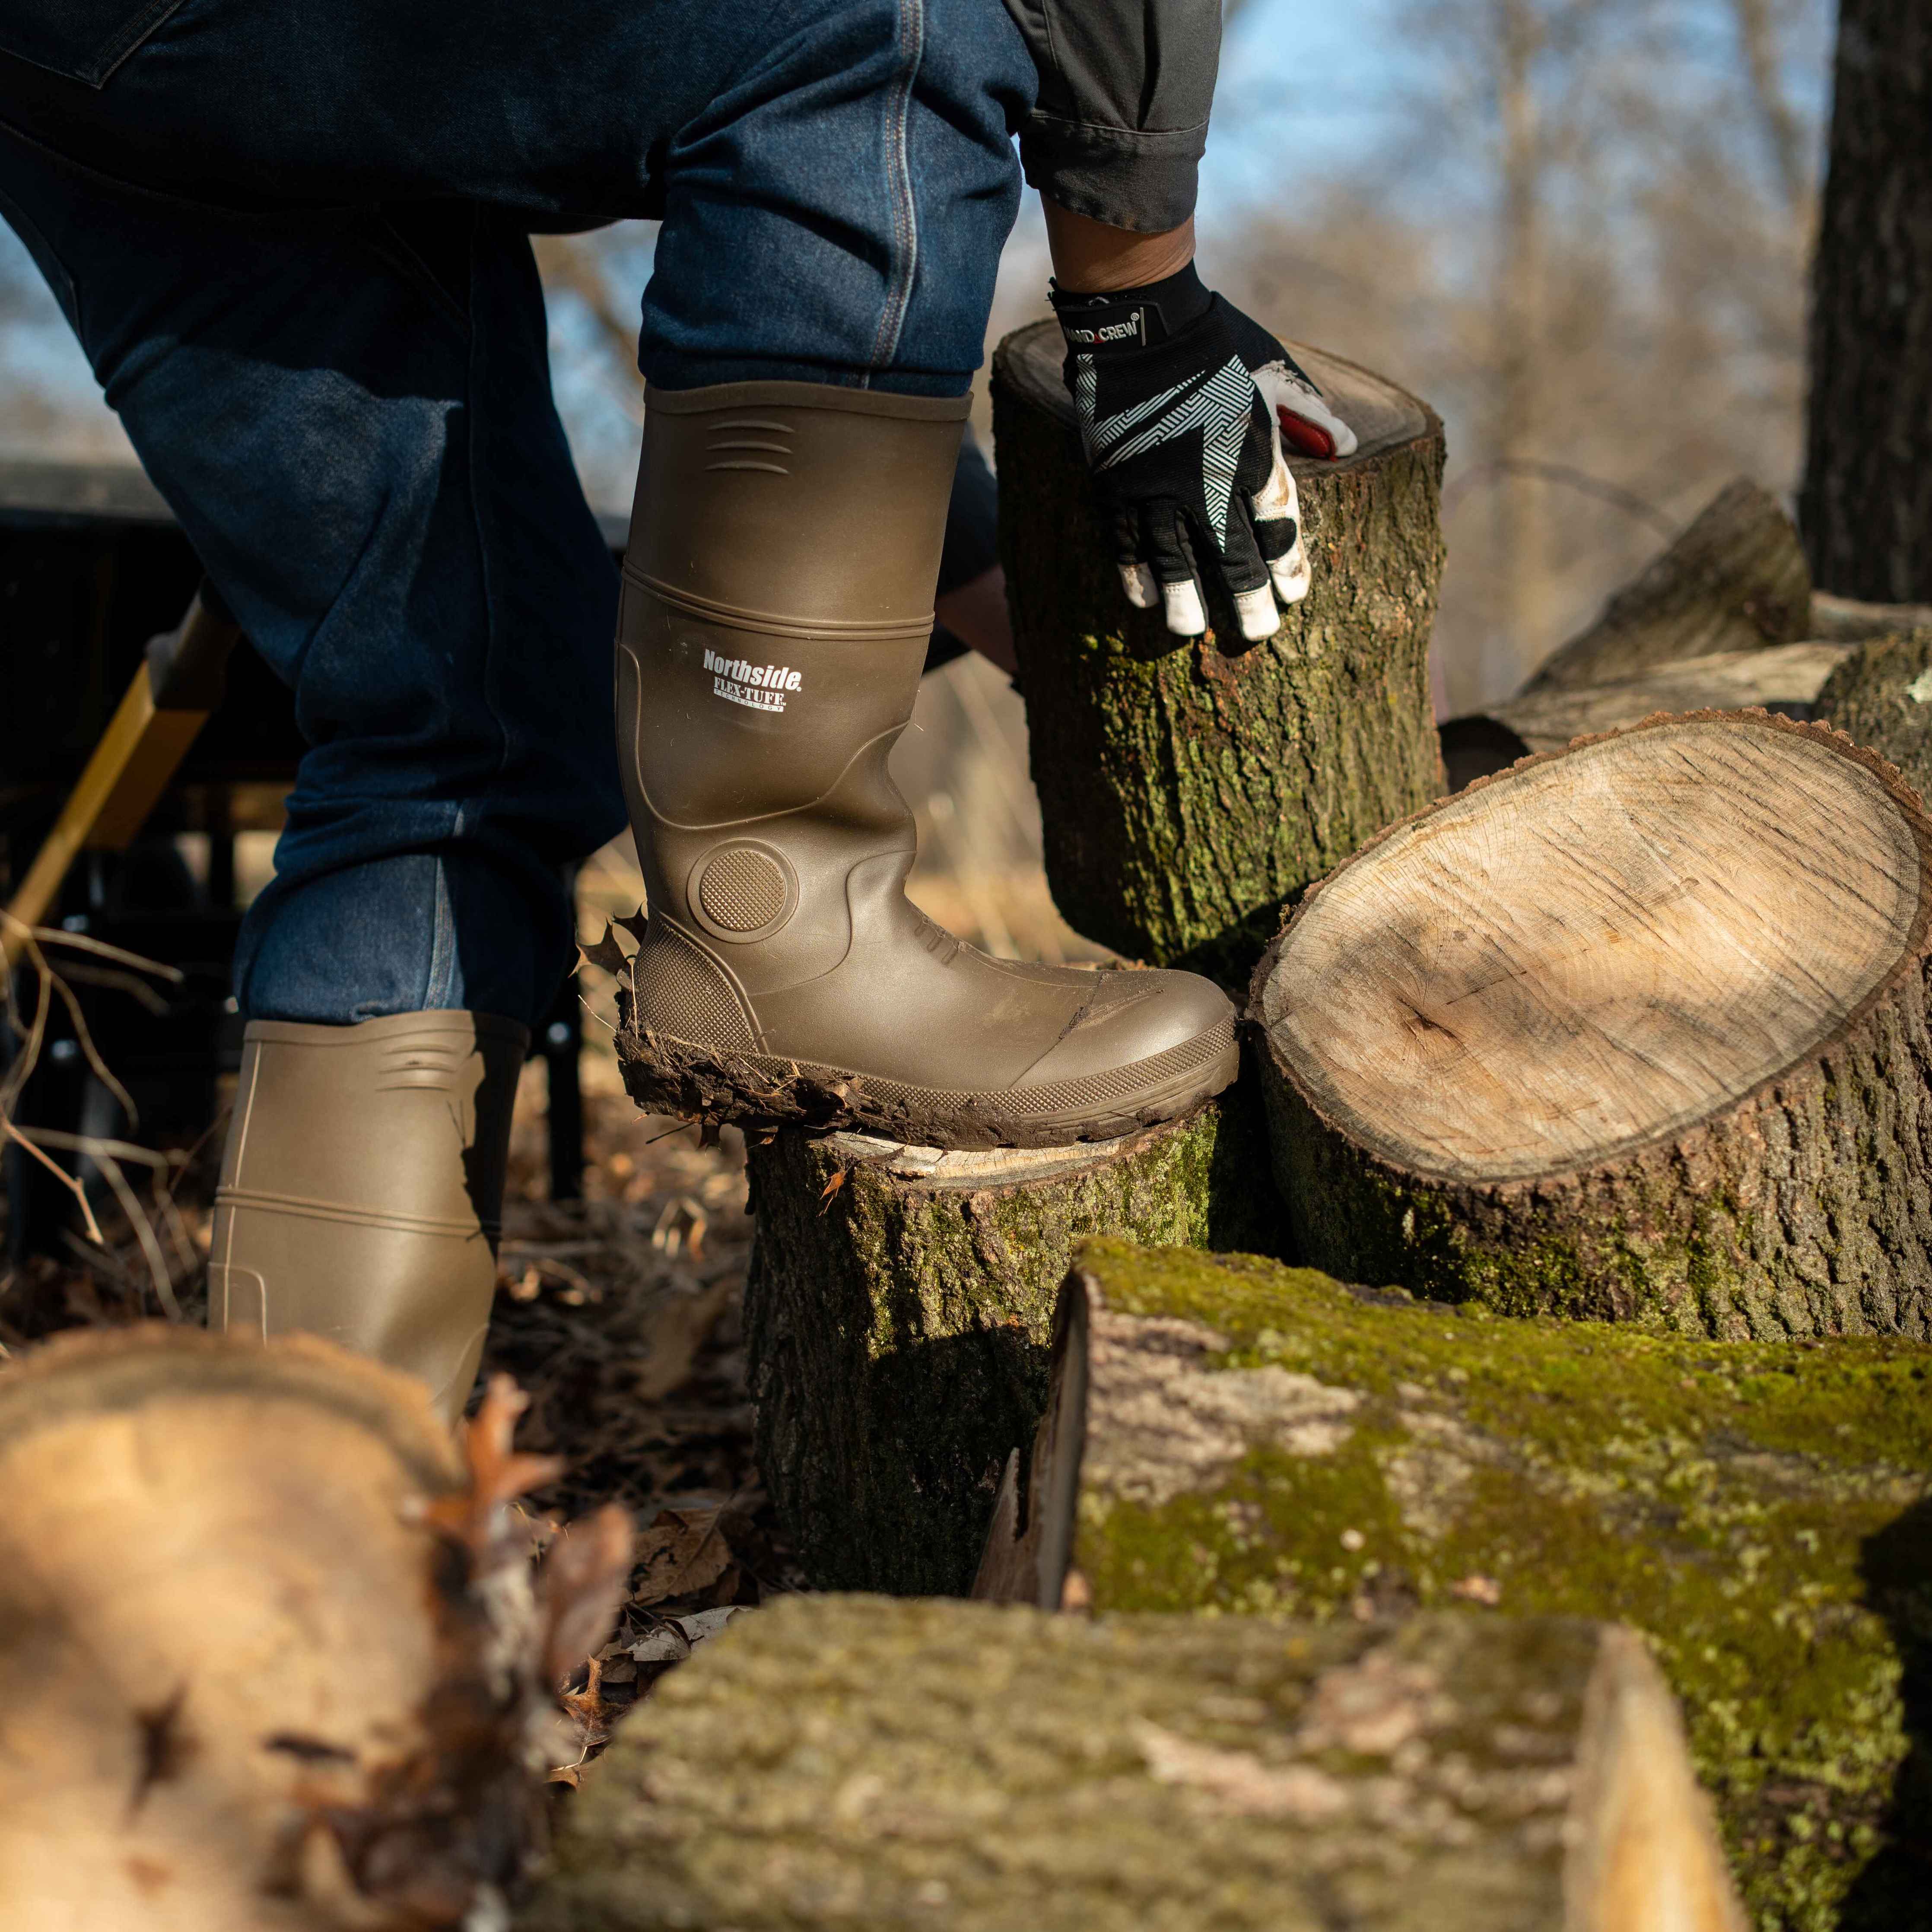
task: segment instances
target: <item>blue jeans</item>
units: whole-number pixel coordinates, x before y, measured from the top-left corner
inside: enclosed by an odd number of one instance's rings
[[[0,207],[45,272],[143,462],[252,640],[292,689],[307,742],[271,885],[250,912],[237,963],[238,993],[250,1016],[339,1023],[399,1011],[462,1006],[534,1021],[568,967],[574,935],[560,871],[622,828],[610,689],[616,577],[574,474],[549,388],[544,305],[526,237],[531,228],[646,215],[664,220],[643,310],[640,368],[664,388],[770,377],[957,395],[980,362],[994,270],[1019,191],[1009,131],[1031,106],[1034,70],[1000,0],[12,0],[0,14]]]

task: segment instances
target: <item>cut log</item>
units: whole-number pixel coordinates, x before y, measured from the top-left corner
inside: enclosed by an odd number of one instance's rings
[[[504,1894],[543,1839],[542,1747],[553,1720],[548,1646],[592,1650],[628,1565],[628,1526],[604,1522],[615,1544],[574,1544],[574,1580],[541,1613],[529,1586],[529,1533],[515,1534],[504,1507],[525,1476],[554,1474],[555,1464],[508,1456],[508,1427],[521,1402],[501,1385],[471,1429],[471,1480],[422,1386],[305,1336],[262,1346],[158,1326],[56,1340],[0,1376],[0,1920],[10,1932],[415,1932],[506,1923]]]
[[[1932,626],[1932,604],[1875,603],[1816,590],[1812,602],[1812,628],[1816,638],[1826,641],[1858,643]]]
[[[1627,680],[1672,661],[1801,642],[1810,638],[1810,576],[1796,530],[1776,499],[1745,478],[1728,484],[1684,533],[1629,585],[1611,597],[1596,623],[1555,652],[1524,684],[1518,698],[1553,688],[1568,688]]]
[[[1923,799],[1932,796],[1932,624],[1901,635],[1884,636],[1855,649],[1820,692],[1816,709],[1820,718],[1876,752],[1895,766]]]
[[[1660,665],[1637,676],[1600,684],[1542,686],[1496,707],[1493,715],[1518,734],[1532,752],[1560,749],[1576,737],[1623,728],[1659,713],[1760,707],[1803,719],[1812,717],[1820,687],[1856,646],[1850,644],[1814,641],[1724,652]]]
[[[1428,1617],[1403,1626],[1306,1630],[1256,1620],[1081,1619],[980,1605],[796,1596],[746,1617],[671,1676],[613,1746],[567,1824],[553,1876],[524,1921],[531,1932],[887,1932],[923,1924],[971,1932],[1744,1932],[1669,1695],[1641,1644],[1622,1630],[1578,1621]]]
[[[745,1308],[760,1469],[815,1585],[910,1594],[962,1592],[970,1580],[1004,1460],[1041,1414],[1054,1298],[1077,1240],[1106,1229],[1164,1243],[1277,1251],[1284,1230],[1268,1173],[1264,1131],[1251,1102],[1231,1096],[1182,1120],[1112,1142],[1050,1150],[940,1153],[844,1135],[815,1141],[790,1132],[749,1151],[757,1234]]]
[[[1511,1616],[1580,1616],[1636,1626],[1684,1706],[1696,1768],[1714,1797],[1754,1923],[1768,1932],[1913,1924],[1924,1895],[1918,1855],[1932,1831],[1932,1747],[1917,1718],[1932,1683],[1932,1348],[1894,1338],[1735,1344],[1646,1334],[1622,1325],[1488,1318],[1267,1263],[1093,1242],[1083,1247],[1058,1317],[1053,1400],[1027,1469],[1025,1522],[1011,1511],[988,1544],[982,1592],[1030,1602],[1079,1600],[1100,1610],[1262,1613],[1339,1623],[1467,1605]]]
[[[1932,1330],[1932,1046],[1927,1029],[1932,829],[1900,777],[1878,757],[1823,728],[1753,712],[1665,718],[1521,764],[1392,829],[1306,896],[1256,975],[1252,999],[1277,1175],[1303,1258],[1342,1279],[1390,1282],[1444,1301],[1480,1298],[1500,1311],[1624,1318],[1728,1336]]]
[[[1063,338],[1051,321],[1008,337],[994,357],[993,401],[1000,468],[1001,535],[1052,891],[1075,928],[1128,957],[1193,967],[1239,984],[1270,936],[1280,907],[1381,826],[1438,795],[1442,784],[1426,658],[1443,554],[1438,518],[1442,427],[1427,406],[1381,378],[1313,348],[1294,350],[1360,440],[1358,454],[1340,464],[1294,464],[1313,588],[1270,641],[1245,644],[1217,587],[1210,586],[1210,635],[1195,643],[1169,636],[1159,615],[1127,604],[1098,520],[1061,370]]]

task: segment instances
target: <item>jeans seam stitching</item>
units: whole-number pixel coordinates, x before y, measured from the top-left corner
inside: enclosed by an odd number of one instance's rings
[[[880,369],[896,351],[902,332],[917,265],[917,222],[910,176],[908,136],[910,97],[923,52],[923,0],[898,0],[897,13],[906,43],[905,55],[893,84],[889,112],[887,173],[893,232],[894,256],[884,307],[868,369]]]

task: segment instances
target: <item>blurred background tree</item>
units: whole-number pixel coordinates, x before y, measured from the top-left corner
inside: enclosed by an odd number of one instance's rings
[[[1387,374],[1429,398],[1448,421],[1449,562],[1436,652],[1438,704],[1446,716],[1501,698],[1733,475],[1746,474],[1795,501],[1802,449],[1808,268],[1816,224],[1835,11],[1826,0],[1366,0],[1324,9],[1304,0],[1229,0],[1222,77],[1199,214],[1206,277],[1290,338],[1318,342]],[[975,660],[932,679],[899,760],[922,820],[920,892],[932,911],[998,950],[1050,956],[1084,949],[1054,919],[1040,878],[1021,708],[998,674]],[[541,240],[557,393],[594,503],[626,508],[640,414],[633,358],[637,300],[652,258],[649,224]],[[22,249],[0,232],[0,455],[128,454]],[[1003,264],[992,337],[1045,312],[1046,250],[1031,196]]]

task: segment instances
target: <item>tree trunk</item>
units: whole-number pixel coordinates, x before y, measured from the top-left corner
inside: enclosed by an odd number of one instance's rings
[[[1922,800],[1932,796],[1932,626],[1876,640],[1856,649],[1832,676],[1819,695],[1816,709],[1818,716],[1894,764]]]
[[[1858,643],[1914,629],[1932,627],[1932,604],[1877,603],[1820,592],[1813,596],[1812,629],[1817,640],[1833,642]]]
[[[1492,716],[1511,728],[1534,752],[1560,749],[1576,737],[1623,728],[1660,712],[1764,707],[1802,718],[1811,716],[1820,687],[1855,647],[1849,644],[1810,641],[1696,657],[1660,665],[1630,678],[1581,686],[1549,685],[1495,706]]]
[[[671,1676],[613,1746],[569,1820],[554,1875],[525,1920],[530,1932],[892,1932],[928,1924],[952,1932],[1744,1932],[1684,1751],[1678,1712],[1641,1645],[1622,1630],[1577,1621],[1428,1617],[1406,1625],[1300,1630],[1252,1620],[1080,1619],[972,1604],[795,1596],[746,1617]]]
[[[1686,1709],[1694,1762],[1717,1808],[1754,1923],[1767,1932],[1906,1927],[1924,1896],[1917,1853],[1932,1828],[1932,1758],[1920,1718],[1932,1681],[1932,1348],[1894,1338],[1787,1343],[1712,1342],[1592,1324],[1503,1321],[1247,1258],[1150,1251],[1102,1240],[1083,1246],[1057,1316],[1052,1401],[1033,1447],[1023,1514],[1010,1505],[988,1543],[980,1593],[1030,1602],[1089,1601],[1096,1610],[1266,1613],[1334,1623],[1475,1605],[1513,1617],[1587,1616],[1637,1627]]]
[[[1076,1240],[1110,1228],[1154,1242],[1278,1252],[1284,1228],[1268,1174],[1264,1132],[1251,1100],[1229,1096],[1184,1120],[1109,1142],[1048,1150],[938,1153],[848,1135],[814,1140],[790,1132],[749,1151],[758,1237],[746,1297],[751,1384],[757,1400],[759,1466],[814,1585],[910,1594],[962,1592],[970,1580],[1004,1458],[1034,1428],[1045,1402],[1046,1354],[1054,1298]]]
[[[1819,584],[1854,598],[1889,602],[1932,600],[1932,14],[1899,0],[1841,0],[1828,173],[1813,274],[1806,471],[1799,511],[1814,573]]]
[[[1044,322],[1007,338],[995,356],[993,394],[1001,482],[1001,530],[1052,889],[1060,910],[1077,930],[1131,958],[1191,966],[1238,983],[1264,945],[1282,905],[1381,826],[1437,796],[1442,784],[1427,674],[1427,650],[1442,557],[1438,513],[1442,429],[1427,406],[1382,379],[1315,350],[1294,351],[1361,440],[1359,453],[1342,463],[1294,464],[1314,588],[1269,642],[1245,646],[1217,588],[1210,586],[1214,633],[1192,643],[1168,636],[1159,615],[1129,608],[1092,506],[1054,324]]]
[[[1257,973],[1253,996],[1276,1172],[1304,1258],[1336,1275],[1515,1313],[1564,1312],[1735,1336],[1932,1330],[1932,1040],[1927,1031],[1932,826],[1884,761],[1826,728],[1749,712],[1662,719],[1520,765],[1393,829],[1308,895]]]
[[[1742,478],[1726,486],[1682,535],[1630,584],[1611,597],[1597,622],[1552,654],[1525,683],[1515,702],[1537,694],[1628,680],[1676,661],[1799,642],[1810,638],[1811,582],[1797,533],[1774,497]]]
[[[546,1645],[556,1638],[587,1654],[628,1564],[628,1526],[619,1523],[584,1628],[566,1590],[547,1623],[530,1597],[528,1536],[510,1533],[503,1508],[530,1460],[507,1457],[508,1426],[520,1402],[496,1394],[471,1432],[472,1483],[421,1385],[304,1336],[262,1346],[160,1326],[57,1340],[0,1377],[0,1921],[14,1932],[97,1926],[119,1932],[416,1932],[497,1922],[505,1889],[542,1838],[542,1795],[530,1758],[550,1720]]]

